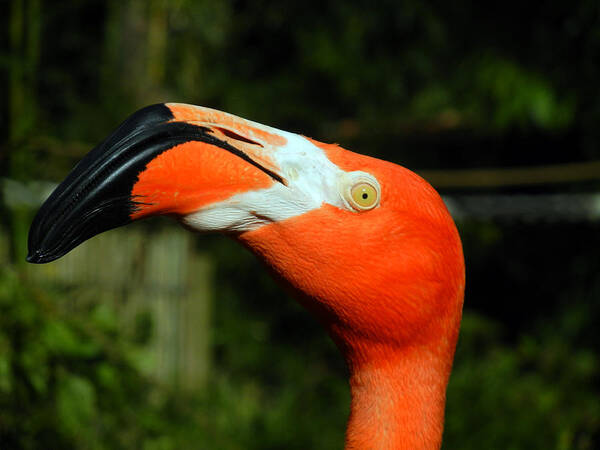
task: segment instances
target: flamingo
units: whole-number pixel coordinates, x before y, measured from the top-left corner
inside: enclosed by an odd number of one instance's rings
[[[110,136],[86,155],[43,204],[30,226],[28,262],[43,263],[57,259],[87,239],[102,232],[149,216],[170,215],[192,231],[224,233],[249,248],[294,295],[297,300],[321,322],[345,358],[349,371],[351,405],[346,434],[345,449],[433,449],[441,447],[446,392],[460,326],[465,280],[463,252],[457,229],[440,196],[425,180],[403,167],[218,111],[193,105],[166,103],[146,107],[131,116]]]

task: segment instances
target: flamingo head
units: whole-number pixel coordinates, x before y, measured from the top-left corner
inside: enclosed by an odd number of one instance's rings
[[[411,346],[434,341],[441,351],[453,353],[460,320],[464,282],[464,266],[460,238],[442,199],[428,183],[404,167],[246,120],[211,109],[189,105],[169,103],[150,106],[134,114],[81,161],[45,202],[34,220],[29,237],[29,262],[40,263],[53,261],[95,234],[153,215],[171,215],[192,231],[226,233],[252,250],[296,293],[297,299],[322,321],[342,350],[354,362],[368,358],[368,349]]]

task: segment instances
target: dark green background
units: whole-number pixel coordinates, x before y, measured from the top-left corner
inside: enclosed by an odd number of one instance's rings
[[[157,101],[177,101],[208,106],[405,165],[415,171],[535,166],[600,160],[600,4],[596,0],[475,2],[309,0],[300,2],[181,0],[60,1],[12,0],[0,4],[0,177],[21,181],[60,181],[76,161],[134,110]],[[216,295],[212,323],[212,371],[205,389],[191,394],[144,377],[130,357],[154,326],[142,317],[136,332],[122,332],[111,309],[96,305],[65,315],[61,305],[78,300],[72,289],[30,283],[24,268],[25,241],[32,209],[8,207],[6,198],[0,201],[1,232],[8,237],[7,263],[0,268],[0,448],[155,449],[207,448],[222,449],[341,449],[349,399],[344,362],[319,326],[272,282],[250,254],[221,237],[201,237],[196,244],[214,259]],[[464,244],[467,267],[465,313],[448,400],[444,449],[600,449],[600,225],[597,220],[523,220],[516,216],[506,220],[462,219],[458,224]],[[439,187],[443,195],[492,194],[597,193],[599,179],[575,182],[493,187]],[[148,221],[148,230],[165,225],[159,221]]]

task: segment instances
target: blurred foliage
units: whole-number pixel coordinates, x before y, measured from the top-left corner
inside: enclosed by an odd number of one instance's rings
[[[482,447],[498,449],[546,448],[551,449],[596,449],[596,438],[600,424],[600,405],[595,384],[600,374],[600,357],[591,349],[580,348],[564,338],[561,328],[569,327],[571,331],[583,329],[583,320],[572,319],[583,312],[582,308],[565,310],[565,318],[521,337],[512,346],[502,345],[502,328],[499,323],[475,314],[466,314],[462,323],[461,340],[449,389],[445,438],[445,448],[478,449]]]
[[[216,353],[222,368],[217,367],[206,392],[196,394],[161,385],[145,376],[140,368],[139,353],[145,343],[138,332],[130,336],[119,330],[116,311],[96,298],[73,305],[72,296],[48,286],[32,288],[15,272],[2,268],[0,276],[0,442],[3,448],[37,448],[130,449],[220,448],[224,449],[335,448],[343,439],[347,391],[338,374],[332,373],[324,361],[335,350],[321,333],[315,333],[300,346],[307,353],[288,352],[286,346],[269,341],[267,324],[230,315],[227,319],[227,339],[218,336],[225,330],[216,326]],[[264,371],[265,365],[273,369],[269,372]],[[222,299],[228,302],[229,293]]]
[[[53,448],[144,449],[217,448],[222,449],[341,448],[348,395],[343,369],[332,345],[304,313],[296,316],[294,303],[270,311],[272,317],[262,321],[242,313],[245,308],[237,304],[241,295],[226,288],[219,300],[225,303],[215,327],[216,368],[207,391],[191,395],[149,380],[136,365],[136,354],[143,342],[127,337],[118,329],[115,311],[102,302],[86,302],[87,308],[74,308],[70,297],[47,286],[31,288],[13,271],[2,270],[0,283],[0,440],[3,448]],[[600,406],[594,385],[600,373],[600,359],[596,353],[573,344],[588,320],[582,308],[570,308],[554,323],[546,323],[519,337],[512,347],[504,343],[501,323],[473,313],[465,314],[455,368],[448,393],[448,406],[444,449],[505,448],[594,449],[594,435],[600,426]],[[262,294],[274,288],[273,282],[250,264],[250,254],[224,265],[223,275],[245,268],[240,290],[251,280],[255,291]]]
[[[95,144],[135,109],[154,102],[179,101],[206,105],[398,162],[417,169],[546,164],[596,159],[600,156],[600,97],[597,93],[600,76],[600,5],[597,1],[489,2],[380,1],[375,8],[359,1],[325,0],[296,2],[181,0],[70,0],[52,3],[39,0],[11,0],[0,5],[0,82],[6,95],[0,96],[0,177],[27,180],[58,181]],[[31,210],[8,208],[0,195],[0,231],[8,237],[9,248],[0,254],[0,448],[281,449],[341,449],[349,399],[344,363],[323,331],[303,310],[284,295],[250,254],[222,239],[202,238],[198,244],[211,251],[218,269],[213,328],[213,369],[204,392],[185,392],[147,377],[140,360],[154,325],[143,315],[134,330],[122,330],[112,304],[81,289],[33,284],[22,267]],[[444,448],[553,449],[591,449],[600,447],[600,301],[599,224],[465,223],[460,224],[467,263],[466,311],[449,392]],[[561,187],[565,190],[598,191],[598,182]]]

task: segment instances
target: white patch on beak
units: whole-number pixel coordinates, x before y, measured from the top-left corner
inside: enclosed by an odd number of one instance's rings
[[[320,208],[322,204],[327,203],[343,209],[352,210],[341,195],[338,181],[341,176],[346,173],[328,159],[324,151],[302,136],[257,124],[256,125],[287,138],[287,144],[267,150],[275,165],[279,168],[278,173],[287,181],[288,185],[276,182],[268,188],[245,192],[233,196],[228,199],[205,207],[182,218],[182,222],[188,226],[199,231],[213,231],[240,232],[252,230],[269,223],[280,221]]]

